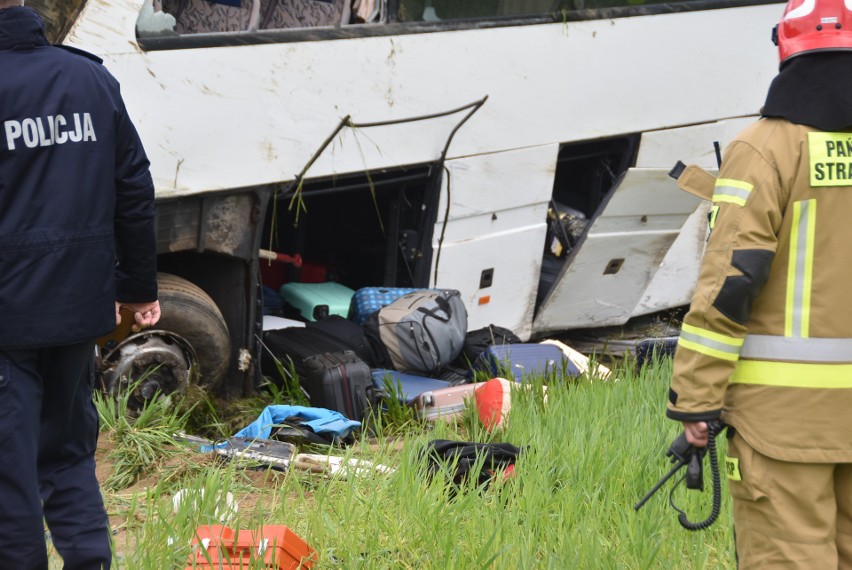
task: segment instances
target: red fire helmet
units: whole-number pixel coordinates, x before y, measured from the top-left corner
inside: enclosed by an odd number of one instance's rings
[[[779,58],[782,63],[790,58],[803,53],[823,51],[852,50],[852,0],[788,0],[784,14],[780,22],[773,31],[773,42],[779,47]]]

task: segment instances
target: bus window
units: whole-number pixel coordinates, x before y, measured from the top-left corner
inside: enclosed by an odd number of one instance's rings
[[[231,32],[249,32],[265,30],[322,27],[336,27],[353,23],[371,23],[381,20],[381,0],[146,0],[137,23],[137,32],[142,37],[152,37],[174,33],[189,34]]]
[[[263,8],[259,25],[259,29],[270,29],[297,28],[345,25],[349,23],[351,12],[350,0],[263,0],[262,4]]]
[[[41,16],[45,23],[45,34],[48,40],[52,43],[61,43],[85,3],[85,0],[28,0],[26,5],[32,8]]]
[[[566,21],[570,19],[596,19],[615,16],[605,11],[622,8],[621,16],[649,13],[646,7],[655,6],[661,12],[682,11],[672,4],[692,4],[695,10],[715,9],[717,4],[754,5],[772,3],[777,0],[490,0],[304,0],[145,0],[137,22],[137,34],[143,49],[151,49],[161,38],[174,47],[167,37],[203,34],[222,34],[192,41],[193,47],[263,43],[270,41],[298,41],[381,35],[377,29],[386,24],[412,24],[404,27],[388,26],[387,35],[423,32],[427,29],[417,24],[440,22],[468,22],[464,24],[452,23],[453,28],[514,25]],[[257,32],[303,30],[298,34],[253,34]],[[61,4],[60,0],[34,0],[34,3]],[[358,25],[375,24],[379,26],[365,26],[362,34],[356,31]],[[320,35],[312,33],[315,28],[324,29],[327,33]],[[342,27],[349,28],[340,34]]]
[[[563,14],[569,11],[656,4],[662,3],[658,0],[469,0],[465,2],[458,2],[454,0],[399,0],[397,17],[400,22],[409,22],[472,19],[487,19],[554,14]],[[677,2],[689,0],[673,0]]]
[[[463,19],[505,17],[554,13],[572,7],[572,3],[565,0],[470,0],[463,2],[459,2],[452,0],[399,0],[398,17],[400,22],[413,21],[433,21]]]
[[[352,6],[350,23],[376,23],[382,20],[383,11],[382,8],[385,0],[354,0]]]
[[[259,17],[260,0],[160,0],[153,5],[154,13],[158,12],[158,2],[162,11],[173,16],[176,21],[174,31],[181,34],[188,34],[218,32],[236,32],[257,29]]]

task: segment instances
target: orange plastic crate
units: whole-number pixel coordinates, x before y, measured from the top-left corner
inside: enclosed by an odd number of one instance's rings
[[[205,525],[198,528],[192,544],[193,550],[185,570],[204,570],[208,569],[225,570],[245,570],[256,566],[258,560],[263,560],[264,568],[271,570],[288,570],[311,569],[316,560],[316,554],[313,548],[286,526],[282,525],[266,525],[257,530],[235,530],[223,525]]]

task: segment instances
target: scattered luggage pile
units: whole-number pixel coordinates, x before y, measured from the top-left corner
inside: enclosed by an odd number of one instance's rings
[[[280,288],[281,297],[289,306],[296,307],[304,322],[283,320],[271,323],[262,340],[261,370],[264,377],[277,384],[292,380],[293,372],[312,406],[338,411],[354,421],[362,421],[369,411],[382,408],[392,396],[415,410],[417,417],[428,420],[456,417],[464,408],[465,399],[471,398],[481,383],[474,380],[499,377],[521,382],[535,375],[563,378],[576,377],[584,371],[583,357],[560,342],[525,343],[510,330],[494,325],[468,332],[467,312],[458,290],[366,287],[355,291],[338,284],[326,283],[287,283]]]
[[[394,473],[394,468],[351,457],[335,455],[371,415],[396,407],[409,410],[422,421],[453,420],[473,405],[482,426],[491,431],[505,426],[513,392],[538,386],[546,392],[547,384],[582,375],[590,366],[587,358],[557,340],[526,344],[510,330],[494,325],[468,332],[467,311],[458,291],[450,289],[370,288],[354,291],[336,283],[287,283],[280,288],[281,299],[264,297],[265,312],[273,313],[284,304],[294,310],[288,315],[266,314],[262,343],[261,372],[270,383],[298,385],[310,405],[270,405],[255,421],[228,439],[215,442],[185,434],[176,434],[176,439],[229,460],[246,461],[279,470],[299,470],[327,477],[373,476]],[[255,531],[236,532],[226,525],[199,527],[189,567],[222,567],[224,559],[242,561],[247,556],[263,556],[268,568],[311,567],[317,553],[285,526],[267,526]],[[515,461],[524,450],[509,443],[432,440],[423,451],[430,476],[447,475],[455,486],[469,480],[483,488],[514,475]],[[544,376],[545,384],[528,382],[535,376]],[[605,376],[609,371],[602,367],[594,372]]]

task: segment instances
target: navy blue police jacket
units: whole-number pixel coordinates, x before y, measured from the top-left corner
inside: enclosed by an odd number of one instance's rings
[[[150,302],[157,299],[154,191],[147,156],[124,105],[117,82],[95,56],[48,44],[40,18],[31,8],[17,7],[0,10],[0,247],[0,348],[36,347],[68,344],[96,338],[115,329],[114,302]]]

